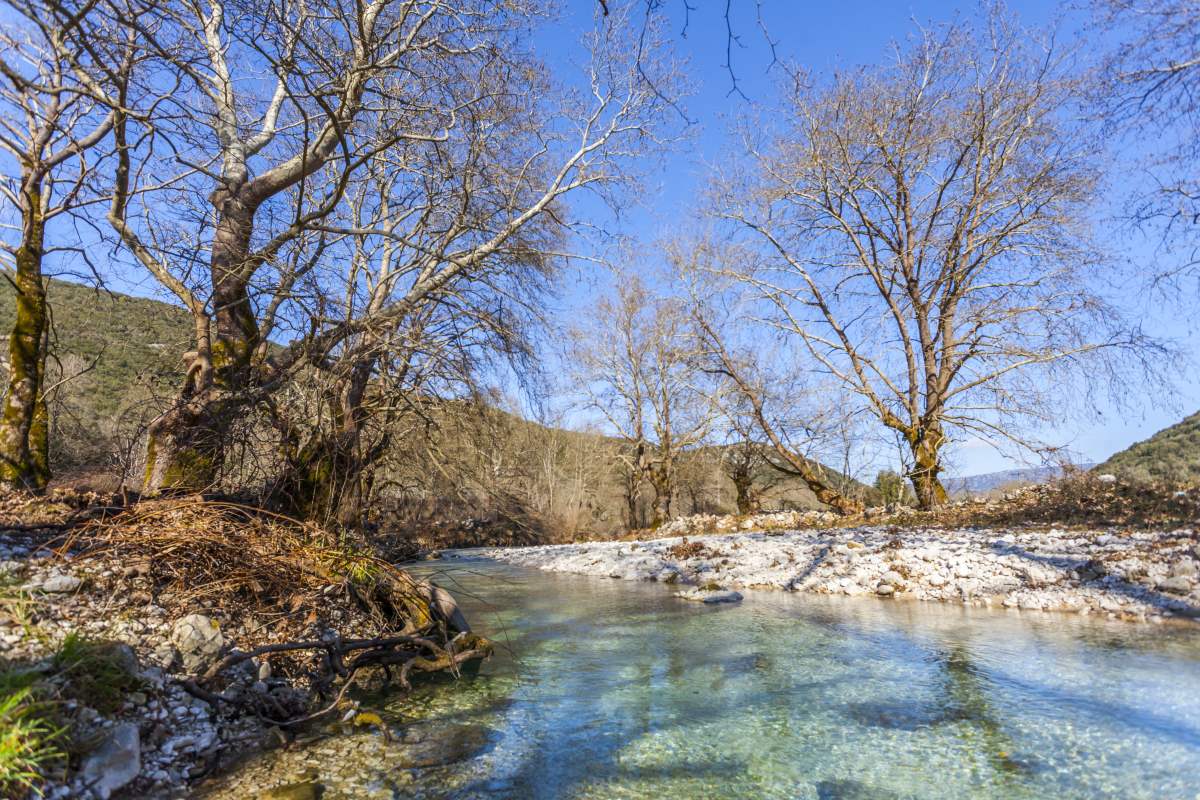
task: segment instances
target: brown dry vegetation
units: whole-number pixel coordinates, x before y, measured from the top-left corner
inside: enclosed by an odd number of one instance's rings
[[[415,579],[380,556],[368,541],[235,503],[191,497],[144,501],[124,508],[113,505],[86,506],[86,496],[59,493],[53,502],[40,501],[44,541],[57,557],[85,567],[94,562],[92,590],[107,597],[109,614],[155,605],[165,609],[168,620],[199,612],[217,620],[235,646],[221,661],[185,685],[204,699],[238,707],[264,698],[223,694],[232,668],[252,657],[269,659],[275,675],[306,683],[316,697],[334,701],[319,711],[330,711],[352,683],[388,679],[407,689],[412,671],[449,671],[490,654],[491,645],[482,637],[457,629],[433,586]],[[300,697],[289,706],[243,708],[277,723],[294,723],[316,709]],[[29,515],[24,505],[16,512]]]

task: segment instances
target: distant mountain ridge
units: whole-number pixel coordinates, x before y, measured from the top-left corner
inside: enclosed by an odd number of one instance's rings
[[[982,494],[1004,488],[1042,483],[1060,477],[1063,471],[1058,465],[1018,468],[974,475],[946,479],[944,483],[948,493],[953,496]],[[1092,464],[1075,465],[1083,471],[1092,468]]]

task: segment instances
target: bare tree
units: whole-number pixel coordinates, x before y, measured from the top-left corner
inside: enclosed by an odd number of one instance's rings
[[[668,258],[687,297],[688,311],[699,345],[699,368],[718,378],[721,387],[712,395],[718,404],[727,442],[743,450],[725,465],[735,485],[750,478],[750,463],[761,457],[771,472],[800,479],[819,502],[844,514],[857,513],[863,506],[843,491],[843,483],[821,462],[831,455],[829,448],[845,417],[845,404],[839,388],[813,384],[811,365],[797,360],[794,353],[777,350],[757,325],[753,307],[743,301],[740,280],[729,280],[727,265],[748,263],[754,255],[726,241],[721,243],[710,235],[676,240],[668,246]]]
[[[450,387],[453,397],[479,373],[505,363],[519,373],[533,360],[527,331],[537,323],[544,294],[557,266],[571,256],[561,247],[573,228],[564,197],[585,188],[613,199],[628,177],[624,163],[653,145],[653,131],[665,107],[629,60],[614,30],[592,38],[589,81],[594,93],[586,98],[556,92],[535,62],[490,61],[466,83],[475,94],[440,141],[397,144],[371,158],[367,178],[345,193],[345,213],[334,213],[319,225],[322,234],[341,238],[322,256],[327,263],[347,265],[340,276],[327,280],[340,287],[338,345],[310,362],[331,378],[327,389],[334,428],[323,433],[310,427],[307,444],[287,459],[298,486],[319,487],[329,500],[332,486],[360,487],[381,455],[384,438],[365,448],[361,435],[374,416],[393,414],[397,400],[417,389],[403,383],[420,375],[423,394]],[[345,523],[363,506],[361,491],[340,496],[338,517]],[[575,127],[568,135],[554,130],[563,124]],[[315,338],[333,340],[328,331]]]
[[[69,252],[86,261],[81,248],[55,241],[54,224],[98,201],[93,180],[115,118],[90,91],[92,81],[102,81],[111,88],[127,82],[133,64],[131,47],[109,52],[110,61],[98,66],[78,39],[91,33],[88,3],[63,16],[55,4],[38,0],[8,0],[7,5],[19,21],[0,31],[0,149],[6,177],[0,184],[0,203],[4,204],[0,260],[15,291],[16,313],[8,350],[8,380],[0,422],[0,486],[41,490],[50,478],[48,419],[44,386],[50,322],[44,272],[48,260]],[[84,70],[91,70],[91,80],[79,79]]]
[[[135,145],[119,116],[116,128],[121,157],[110,219],[132,254],[191,311],[197,336],[180,397],[151,428],[146,489],[201,489],[218,479],[230,419],[312,364],[320,364],[339,348],[372,353],[398,329],[410,329],[422,305],[514,248],[519,234],[569,192],[613,183],[616,165],[654,141],[654,128],[665,104],[630,56],[627,26],[609,26],[592,37],[589,90],[563,98],[522,45],[533,6],[512,9],[482,0],[447,2],[322,0],[314,4],[234,5],[215,0],[206,4],[156,3],[128,16],[171,80],[178,82],[176,115],[159,114]],[[418,148],[434,153],[432,183],[454,177],[456,148],[470,145],[457,131],[503,101],[525,103],[530,114],[542,114],[542,127],[513,149],[526,156],[500,184],[513,190],[482,225],[473,198],[486,184],[475,170],[450,204],[426,202],[423,186],[402,182],[417,198],[395,197],[366,228],[338,214],[361,176],[382,157]],[[352,314],[328,315],[323,304],[331,289],[320,274],[338,245],[362,237],[392,240],[405,260]],[[371,375],[373,358],[355,367],[359,376]],[[271,348],[271,336],[292,339],[286,348]]]
[[[743,440],[725,446],[721,451],[721,464],[726,476],[734,483],[737,512],[743,515],[756,513],[761,510],[762,495],[771,485],[762,478],[765,471],[769,474],[769,464],[762,445],[751,440]]]
[[[1138,138],[1139,150],[1151,141],[1147,163],[1151,186],[1135,194],[1132,215],[1137,224],[1161,226],[1168,245],[1180,244],[1189,251],[1182,264],[1173,264],[1169,272],[1197,266],[1197,221],[1200,217],[1200,171],[1195,166],[1200,153],[1200,7],[1189,0],[1093,0],[1100,26],[1107,36],[1119,35],[1121,40],[1103,59],[1100,70],[1101,108],[1107,120]]]
[[[772,135],[746,134],[747,166],[718,185],[714,212],[747,247],[743,260],[717,269],[743,288],[769,330],[785,336],[852,393],[883,425],[902,434],[913,457],[909,476],[923,509],[943,502],[943,450],[956,432],[1025,445],[1021,425],[1031,417],[1046,420],[1059,372],[1088,358],[1139,346],[1143,341],[1122,329],[1119,315],[1092,289],[1091,277],[1103,264],[1090,237],[1089,208],[1099,182],[1098,149],[1086,130],[1072,122],[1079,92],[1048,43],[994,15],[978,34],[956,26],[924,33],[885,67],[841,75],[815,88],[800,75],[789,85],[782,130]]]
[[[569,355],[585,406],[599,415],[628,446],[622,457],[627,478],[631,520],[634,516],[638,482],[647,480],[655,491],[653,526],[670,519],[679,453],[700,443],[711,428],[716,406],[710,394],[699,385],[704,375],[697,367],[696,346],[684,304],[677,299],[655,297],[637,276],[621,275],[615,299],[600,298],[586,323],[572,329]]]

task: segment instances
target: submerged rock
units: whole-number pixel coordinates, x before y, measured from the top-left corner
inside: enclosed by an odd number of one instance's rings
[[[460,762],[474,757],[488,745],[493,731],[486,726],[471,724],[440,724],[436,723],[406,730],[402,749],[394,757],[393,766],[403,769],[421,769]]]
[[[740,602],[744,597],[738,592],[733,590],[707,590],[697,588],[677,593],[676,597],[686,600],[711,604]]]
[[[847,779],[819,781],[816,785],[817,796],[818,800],[901,800],[901,796],[893,792],[876,788],[859,781]]]
[[[272,788],[258,794],[258,800],[320,800],[324,792],[324,786],[314,781],[305,781]]]

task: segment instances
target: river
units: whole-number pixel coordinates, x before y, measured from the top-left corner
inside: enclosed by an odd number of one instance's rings
[[[424,684],[410,697],[366,697],[362,704],[381,711],[392,733],[332,726],[300,745],[254,757],[210,793],[212,797],[246,797],[280,782],[322,787],[324,800],[371,798],[805,798],[865,800],[963,798],[1194,798],[1200,796],[1200,626],[1143,625],[1060,614],[975,609],[910,602],[753,592],[739,605],[707,606],[676,599],[670,586],[532,571],[481,560],[454,560],[418,568],[457,595],[474,627],[497,641],[498,654],[473,678]]]

